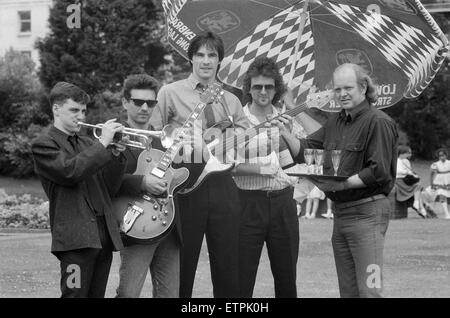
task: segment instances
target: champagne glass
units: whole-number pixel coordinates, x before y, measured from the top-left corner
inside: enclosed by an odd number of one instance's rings
[[[311,172],[311,165],[313,164],[314,158],[314,149],[308,148],[307,147],[304,151],[304,154],[305,162],[307,166],[307,173],[310,174]]]
[[[316,166],[316,171],[314,172],[318,175],[322,175],[323,173],[323,168],[324,154],[324,150],[322,149],[315,149],[314,152],[314,158]]]
[[[341,154],[341,150],[332,150],[331,158],[332,160],[334,171],[334,176],[337,176],[337,172],[340,164]]]

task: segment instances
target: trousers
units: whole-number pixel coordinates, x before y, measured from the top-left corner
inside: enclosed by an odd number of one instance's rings
[[[112,260],[113,245],[107,229],[106,222],[103,216],[97,216],[97,222],[102,249],[92,248],[86,248],[60,252],[55,252],[55,256],[59,259],[61,274],[60,286],[62,294],[61,298],[103,298],[105,294],[108,279]]]
[[[229,173],[220,173],[208,177],[198,189],[186,196],[179,196],[179,200],[183,245],[181,249],[180,284],[180,298],[191,298],[192,294],[197,266],[204,235],[206,239],[209,257],[213,290],[213,296],[220,298],[239,297],[238,256],[238,242],[240,209],[239,196],[234,181]]]
[[[239,272],[241,297],[248,298],[252,297],[263,245],[266,243],[271,268],[274,279],[275,298],[297,298],[296,278],[299,249],[299,227],[296,204],[293,198],[293,188],[287,188],[276,193],[268,191],[253,191],[239,190],[240,200],[243,207],[241,221],[239,247]]]
[[[148,272],[150,270],[152,280],[153,292],[153,298],[175,298],[179,297],[179,272],[180,268],[179,255],[179,245],[177,240],[175,231],[172,231],[169,235],[160,241],[153,244],[135,244],[127,246],[120,251],[121,263],[119,271],[119,285],[116,291],[118,298],[139,298]]]
[[[376,200],[349,207],[340,207],[336,203],[336,210],[334,216],[334,224],[332,238],[332,243],[339,286],[340,296],[344,298],[354,298],[381,297],[382,286],[383,282],[382,272],[383,266],[383,254],[385,235],[387,231],[391,206],[389,200],[385,197]]]

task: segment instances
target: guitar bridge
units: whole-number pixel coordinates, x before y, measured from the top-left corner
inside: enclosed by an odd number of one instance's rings
[[[123,221],[120,228],[122,232],[127,233],[133,226],[136,220],[144,211],[144,209],[139,207],[135,205],[129,205],[127,211],[123,217]]]

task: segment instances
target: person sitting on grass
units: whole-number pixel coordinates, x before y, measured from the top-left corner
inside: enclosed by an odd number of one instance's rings
[[[396,200],[400,202],[409,201],[409,202],[413,200],[412,207],[422,218],[426,218],[426,211],[423,205],[421,197],[421,193],[422,187],[420,184],[419,179],[415,183],[411,184],[406,180],[407,176],[413,176],[418,178],[417,174],[412,170],[411,164],[409,160],[411,157],[412,152],[410,147],[405,145],[399,145],[398,148],[397,170],[395,186],[396,188]]]

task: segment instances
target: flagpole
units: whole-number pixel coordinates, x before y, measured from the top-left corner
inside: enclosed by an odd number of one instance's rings
[[[303,6],[302,11],[300,14],[300,24],[298,32],[297,40],[295,45],[294,58],[290,72],[288,84],[288,87],[292,88],[292,83],[297,64],[297,57],[302,33],[303,33],[304,28],[308,14],[307,11],[309,0],[305,0],[305,2]]]

